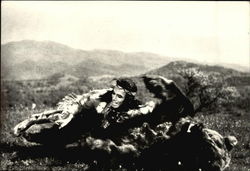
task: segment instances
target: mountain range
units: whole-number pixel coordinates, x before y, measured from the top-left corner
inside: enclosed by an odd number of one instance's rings
[[[50,41],[45,41],[23,40],[24,41],[11,42],[1,45],[1,79],[6,80],[31,80],[53,78],[53,75],[57,75],[58,73],[67,75],[71,75],[78,78],[110,76],[132,76],[142,74],[149,72],[155,73],[162,72],[173,69],[199,66],[205,71],[211,70],[215,71],[224,72],[230,74],[230,73],[237,76],[243,73],[232,69],[226,68],[222,66],[204,65],[182,61],[174,62],[179,59],[158,55],[158,54],[142,52],[128,53],[112,50],[92,50],[88,51],[79,49],[75,49],[62,44]],[[236,68],[240,68],[237,65]]]
[[[70,74],[79,77],[84,77],[106,75],[111,75],[115,76],[122,75],[133,75],[140,74],[161,66],[170,62],[170,59],[156,54],[140,52],[136,53],[125,53],[120,51],[108,50],[96,50],[86,51],[72,48],[68,46],[54,42],[48,41],[43,41],[23,40],[25,41],[14,42],[10,42],[1,46],[1,79],[15,80],[44,79],[54,74],[61,73]]]

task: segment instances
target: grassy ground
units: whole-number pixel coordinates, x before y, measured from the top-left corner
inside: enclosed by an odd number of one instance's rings
[[[16,138],[11,133],[14,125],[21,121],[31,114],[40,112],[42,110],[21,109],[15,110],[1,111],[1,126],[0,161],[0,170],[62,170],[95,170],[107,169],[110,168],[116,170],[121,170],[127,168],[119,165],[114,166],[110,165],[106,165],[107,161],[113,160],[104,155],[93,156],[96,155],[87,150],[83,151],[79,149],[55,150],[57,149],[49,150],[42,147],[38,146],[23,147],[23,140]],[[236,136],[239,142],[232,152],[232,160],[230,166],[226,171],[250,171],[250,138],[249,134],[250,130],[250,117],[245,115],[237,116],[227,113],[219,113],[211,115],[206,115],[199,113],[196,118],[205,124],[209,128],[213,129],[224,135],[232,135]]]
[[[250,122],[249,116],[233,116],[229,114],[218,114],[214,115],[205,115],[207,116],[201,115],[197,117],[207,126],[207,127],[215,130],[219,132],[220,134],[225,135],[233,135],[237,138],[238,142],[237,146],[233,149],[232,154],[232,158],[230,166],[226,171],[250,171],[250,138],[249,134],[250,130]]]

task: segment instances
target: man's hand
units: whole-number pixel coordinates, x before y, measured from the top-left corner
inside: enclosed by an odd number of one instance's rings
[[[149,113],[153,111],[156,105],[157,104],[153,101],[148,101],[150,102],[146,102],[145,107],[143,109],[142,113],[145,114]]]
[[[67,125],[73,118],[74,117],[73,114],[67,113],[68,114],[64,113],[62,115],[64,116],[60,119],[54,122],[59,125],[59,129],[60,129]]]

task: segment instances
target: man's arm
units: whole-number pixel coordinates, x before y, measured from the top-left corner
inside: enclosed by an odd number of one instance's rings
[[[152,112],[154,109],[156,105],[156,103],[152,101],[150,101],[144,104],[145,105],[140,105],[138,109],[132,109],[128,111],[128,115],[131,117],[142,115],[146,115],[150,113],[152,113]]]
[[[67,125],[75,116],[76,115],[80,113],[83,109],[87,109],[96,108],[100,101],[100,97],[109,91],[111,90],[109,89],[102,89],[100,90],[93,90],[88,93],[81,95],[77,95],[71,94],[65,97],[62,102],[59,103],[59,105],[58,109],[62,109],[62,115],[60,119],[55,122],[59,125],[60,125],[60,129],[61,128]]]

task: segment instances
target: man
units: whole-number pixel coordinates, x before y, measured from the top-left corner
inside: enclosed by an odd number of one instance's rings
[[[59,104],[57,110],[47,111],[40,114],[36,114],[27,119],[15,126],[14,131],[15,135],[24,137],[26,140],[43,144],[47,144],[52,143],[50,137],[56,142],[60,141],[66,143],[70,142],[70,138],[64,139],[67,136],[76,138],[85,132],[89,132],[91,134],[92,131],[99,135],[106,132],[111,132],[105,130],[108,128],[115,125],[128,118],[127,112],[131,109],[139,109],[140,102],[135,97],[137,88],[134,82],[128,78],[121,78],[113,81],[114,83],[111,88],[98,90],[94,90],[82,95],[76,95],[72,94],[65,97]]]

